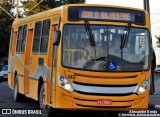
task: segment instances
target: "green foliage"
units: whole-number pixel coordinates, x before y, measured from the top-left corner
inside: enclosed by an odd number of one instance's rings
[[[0,57],[7,57],[8,55],[10,36],[11,28],[13,20],[12,18],[1,9],[0,10]],[[0,3],[0,7],[1,7],[7,11],[7,12],[13,16],[12,8],[14,7],[13,0],[1,0]]]
[[[28,0],[26,1],[21,1],[21,3],[22,3],[24,7],[23,8],[25,13],[27,13],[27,16],[35,14],[39,12],[40,12],[54,8],[65,4],[74,4],[83,3],[86,1],[84,0],[61,0],[57,1],[53,0],[43,0],[43,2],[41,2],[37,7],[36,5],[42,0]],[[29,11],[31,12],[28,12]]]
[[[26,12],[28,17],[28,15],[32,15],[43,11],[48,10],[52,8],[54,8],[60,5],[59,4],[58,2],[55,2],[55,0],[45,0],[42,2],[37,6],[36,5],[42,0],[26,0],[28,1],[24,1],[20,2],[24,5],[24,9],[23,7],[25,14]],[[32,9],[33,8],[35,9]],[[28,12],[29,11],[31,12]]]
[[[155,43],[157,43],[157,47],[159,47],[160,49],[160,36],[154,36],[157,38],[157,42]]]

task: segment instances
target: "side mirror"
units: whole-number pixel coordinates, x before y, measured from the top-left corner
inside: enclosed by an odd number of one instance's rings
[[[55,30],[54,31],[54,35],[52,43],[53,45],[57,45],[58,46],[60,41],[61,33],[61,31]]]

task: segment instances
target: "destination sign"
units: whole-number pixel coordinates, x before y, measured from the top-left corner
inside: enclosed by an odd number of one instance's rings
[[[132,21],[132,18],[131,15],[132,17],[131,13],[127,13],[117,12],[105,12],[101,11],[103,12],[99,11],[80,11],[80,18],[85,19],[95,19],[110,20],[119,20]]]
[[[71,21],[90,20],[89,21],[97,20],[96,21],[102,20],[100,21],[106,21],[123,22],[130,22],[140,25],[145,25],[145,13],[142,11],[134,10],[130,9],[118,8],[95,7],[88,7],[84,6],[86,7],[78,6],[72,6],[68,8],[68,20]]]

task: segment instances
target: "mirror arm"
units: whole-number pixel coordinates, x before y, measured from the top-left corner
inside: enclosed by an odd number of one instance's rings
[[[53,45],[57,45],[58,46],[60,41],[61,31],[58,31],[60,30],[60,26],[61,18],[59,16],[58,21],[58,29],[56,30],[55,28],[54,31],[54,35],[52,43]]]
[[[60,25],[61,19],[59,15],[58,22],[58,30],[60,30]]]

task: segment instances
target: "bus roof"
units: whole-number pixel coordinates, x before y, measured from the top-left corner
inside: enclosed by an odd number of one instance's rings
[[[146,11],[142,9],[129,7],[123,6],[108,5],[96,4],[68,4],[66,5],[65,5],[55,8],[48,10],[32,15],[28,16],[24,18],[20,18],[15,20],[13,23],[13,25],[16,25],[23,24],[29,21],[32,21],[40,19],[47,17],[49,17],[53,15],[60,15],[61,11],[66,7],[73,6],[83,6],[98,7],[106,7],[115,8],[113,7],[127,9],[142,11],[144,12]]]

